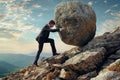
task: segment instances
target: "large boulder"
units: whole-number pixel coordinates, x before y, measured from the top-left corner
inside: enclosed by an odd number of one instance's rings
[[[55,11],[55,16],[56,26],[57,28],[64,27],[65,29],[59,33],[60,36],[62,41],[66,43],[66,44],[78,46],[83,46],[88,43],[91,39],[93,39],[94,36],[96,31],[96,16],[94,12],[91,7],[87,5],[80,2],[64,2],[59,4],[58,4]]]

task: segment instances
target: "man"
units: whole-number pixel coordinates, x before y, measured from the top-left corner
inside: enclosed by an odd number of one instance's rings
[[[38,41],[39,45],[39,49],[35,58],[34,65],[38,66],[37,62],[39,58],[41,52],[43,48],[44,43],[50,43],[50,44],[52,48],[53,57],[54,55],[58,55],[58,53],[56,51],[55,44],[53,39],[49,38],[49,33],[52,32],[59,32],[63,30],[63,28],[53,29],[51,29],[55,24],[54,20],[52,20],[48,22],[50,23],[46,25],[45,25],[39,35],[37,36],[36,41]]]

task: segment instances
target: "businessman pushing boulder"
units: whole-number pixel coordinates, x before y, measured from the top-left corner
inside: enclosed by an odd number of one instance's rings
[[[63,30],[64,30],[64,28],[50,29],[55,25],[55,21],[54,20],[50,20],[48,24],[45,25],[42,29],[40,33],[36,38],[36,40],[39,44],[39,49],[37,53],[33,64],[37,66],[38,66],[38,63],[37,63],[40,55],[42,51],[44,43],[50,43],[52,50],[53,56],[58,55],[55,45],[54,39],[49,38],[50,31],[51,32],[59,32]]]

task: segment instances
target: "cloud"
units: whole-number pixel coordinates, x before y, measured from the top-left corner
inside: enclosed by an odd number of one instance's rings
[[[41,8],[41,5],[37,4],[33,5],[33,8]]]
[[[0,0],[0,3],[4,3],[16,1],[14,0]]]
[[[14,38],[14,36],[8,32],[1,31],[0,36],[0,38],[4,39],[2,38],[8,38],[6,39],[10,38],[8,39]]]
[[[0,40],[1,43],[0,48],[0,53],[20,53],[24,54],[34,52],[32,51],[37,52],[37,46],[38,48],[37,43],[37,42],[34,41],[30,42],[29,41],[25,42],[19,42],[15,40],[9,40],[9,41],[4,39],[2,40]],[[3,40],[4,40],[4,41],[3,42]]]
[[[104,3],[107,3],[108,1],[109,0],[104,0]]]
[[[0,20],[4,18],[5,18],[6,15],[4,14],[0,14]]]
[[[92,0],[91,2],[90,0],[88,3],[89,6],[92,6],[93,4]]]
[[[120,18],[120,12],[114,12],[116,13],[111,13],[111,15],[117,17],[115,18]]]
[[[26,24],[22,22],[19,20],[16,21],[14,21],[8,22],[10,21],[6,22],[0,23],[0,43],[1,41],[0,46],[0,52],[4,52],[5,54],[5,52],[14,53],[27,53],[32,52],[37,50],[37,46],[35,42],[34,43],[35,39],[35,38],[37,35],[33,37],[32,38],[31,35],[36,34],[38,34],[40,30],[33,25],[31,24]],[[31,37],[31,40],[28,40],[28,38],[29,38]]]
[[[31,0],[23,0],[26,1],[33,1]]]
[[[7,12],[5,13],[0,13],[0,40],[1,44],[0,42],[0,50],[1,54],[2,52],[6,53],[4,52],[13,53],[27,53],[31,52],[35,50],[36,52],[37,48],[36,43],[35,44],[34,40],[26,40],[25,42],[25,38],[29,38],[31,36],[29,36],[30,35],[36,34],[39,33],[40,29],[39,31],[39,28],[38,28],[32,24],[29,24],[21,20],[24,18],[25,19],[30,18],[30,14],[33,12],[31,10],[26,8],[26,4],[28,3],[24,2],[20,3],[16,3],[12,2],[14,3],[7,3],[6,10],[7,8]],[[29,35],[28,35],[28,34],[29,32]]]
[[[108,13],[112,10],[110,9],[108,9],[104,12],[107,13]]]
[[[0,28],[0,38],[4,38],[9,39],[17,37],[16,36],[16,35],[21,33],[21,31],[17,30],[4,28]]]
[[[0,20],[1,24],[0,22],[0,43],[1,41],[0,46],[0,50],[1,54],[2,52],[6,53],[4,52],[19,53],[27,53],[31,52],[35,50],[36,52],[37,48],[36,43],[35,44],[34,40],[26,40],[25,42],[25,39],[31,37],[28,35],[38,34],[40,30],[38,29],[40,28],[38,28],[32,24],[29,24],[22,21],[21,18],[26,17],[28,16],[25,14],[19,14],[15,13],[10,10],[8,10],[8,13],[2,14],[1,12],[0,17],[1,19]]]
[[[41,13],[37,16],[41,17],[43,14],[44,13]]]
[[[15,2],[15,1],[11,3],[7,3],[6,7],[9,13],[13,14],[17,13],[22,14],[30,14],[31,12],[31,10],[29,9],[27,9],[26,5],[30,3],[27,1],[19,2]]]
[[[111,7],[117,7],[118,5],[119,4],[115,4]]]
[[[98,35],[102,35],[103,33],[112,31],[113,29],[119,26],[120,26],[120,12],[115,12],[117,13],[112,13],[112,14],[114,17],[114,19],[107,19],[100,25],[98,25],[97,34]]]
[[[5,8],[7,9],[6,13],[0,13],[0,22],[1,20],[0,26],[0,30],[2,30],[0,33],[0,39],[6,38],[10,39],[16,39],[14,38],[18,39],[27,32],[30,31],[32,32],[40,30],[38,28],[31,24],[26,23],[23,21],[22,20],[22,19],[26,20],[32,16],[29,15],[33,13],[32,12],[30,9],[26,8],[26,5],[30,3],[27,1],[15,2],[17,1],[12,0],[10,1],[15,1],[11,3],[5,3],[7,4]],[[8,2],[11,0],[0,0],[1,1]],[[11,37],[11,38],[8,37],[8,35]],[[4,33],[5,35],[2,34]],[[6,34],[7,36],[5,36]]]
[[[24,20],[28,20],[28,18],[27,17],[23,17]]]
[[[0,24],[1,28],[0,26],[0,32],[1,30],[0,35],[0,40],[1,38],[12,39],[16,39],[16,40],[21,38],[21,37],[25,35],[23,34],[26,34],[28,32],[34,33],[38,33],[39,31],[40,30],[33,25],[29,24],[25,24],[20,22],[21,23],[15,24],[16,23],[12,24],[13,23],[9,24],[5,23],[4,24]],[[7,37],[9,36],[12,38]],[[4,36],[3,34],[4,32]],[[8,25],[9,25],[9,26],[8,27]],[[16,28],[16,26],[17,26],[17,27]],[[5,36],[6,35],[8,36]]]
[[[39,32],[39,28],[38,28],[31,24],[26,24],[18,20],[17,21],[13,21],[1,23],[0,25],[0,29],[2,32],[3,30],[5,34],[6,31],[6,34],[11,34],[14,35],[15,38],[18,39],[23,35],[28,32],[32,32],[36,33]],[[2,33],[1,31],[0,34]],[[9,32],[10,33],[8,33],[8,32]]]
[[[45,8],[42,8],[43,11],[48,11],[50,9],[43,7]]]

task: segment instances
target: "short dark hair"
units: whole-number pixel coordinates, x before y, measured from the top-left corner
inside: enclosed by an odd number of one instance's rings
[[[54,20],[50,20],[49,23],[49,24],[52,23],[50,24],[55,24],[55,21]]]

